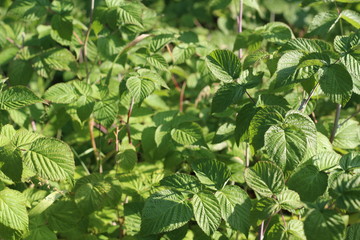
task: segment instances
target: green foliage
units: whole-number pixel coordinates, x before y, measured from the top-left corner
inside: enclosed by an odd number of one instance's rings
[[[4,0],[0,5],[0,239],[82,239],[241,240],[245,239],[350,240],[360,239],[360,113],[360,0],[315,1],[261,0],[200,0],[196,1],[134,0],[83,1],[79,0]]]

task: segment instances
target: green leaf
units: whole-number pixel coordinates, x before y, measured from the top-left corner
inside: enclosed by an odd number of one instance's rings
[[[290,240],[288,239],[295,240],[306,240],[303,223],[302,221],[293,219],[288,222],[285,226],[281,223],[277,223],[272,226],[266,234],[266,239],[271,240]]]
[[[68,145],[61,141],[56,139],[50,138],[37,138],[31,145],[28,151],[24,152],[24,159],[25,163],[29,168],[33,170],[41,177],[47,179],[56,181],[63,180],[68,178],[72,178],[74,173],[74,159],[73,154],[71,150]]]
[[[121,189],[118,184],[112,184],[112,182],[104,179],[102,175],[98,174],[93,174],[84,177],[78,180],[74,188],[75,196],[75,201],[79,209],[83,211],[85,214],[89,214],[94,211],[99,210],[110,203],[113,205],[120,201],[121,195]]]
[[[276,125],[269,128],[265,134],[265,147],[269,155],[277,164],[283,168],[294,169],[302,160],[305,154],[307,149],[307,145],[306,136],[301,129],[293,126],[284,124],[285,125]]]
[[[276,213],[281,210],[279,203],[274,199],[272,198],[264,197],[259,200],[256,201],[251,210],[251,214],[250,216],[252,221],[258,222],[262,220],[264,220],[272,216]]]
[[[342,156],[339,162],[340,166],[344,171],[348,171],[356,168],[360,168],[360,155],[357,153],[353,152]]]
[[[169,190],[164,190],[153,194],[145,201],[145,205],[142,214],[141,231],[147,234],[155,234],[167,231],[171,231],[175,229],[179,228],[184,225],[193,217],[193,213],[191,208],[182,195],[176,192]]]
[[[73,30],[72,17],[66,15],[64,16],[60,14],[54,14],[51,20],[51,26],[53,30],[56,34],[57,35],[66,40],[71,41],[71,39],[73,35]]]
[[[173,49],[173,55],[175,62],[173,63],[178,64],[184,63],[187,59],[190,59],[195,52],[195,48],[186,44],[181,44],[177,46]]]
[[[360,14],[357,12],[352,10],[346,9],[341,12],[340,17],[352,25],[356,28],[359,29],[360,27]]]
[[[210,7],[215,10],[216,9],[223,9],[231,3],[231,0],[211,0],[210,3]]]
[[[330,195],[336,200],[336,204],[339,208],[347,210],[351,212],[360,211],[360,175],[351,176],[346,174],[342,174],[334,180],[331,187],[329,191]]]
[[[178,173],[171,175],[164,178],[160,181],[160,185],[172,188],[176,189],[174,190],[189,191],[195,193],[197,193],[202,190],[203,186],[202,186],[200,181],[195,177],[191,175],[181,173]]]
[[[313,36],[317,35],[319,36],[323,36],[329,33],[335,26],[339,19],[337,13],[333,12],[321,12],[315,16],[312,21],[310,25],[308,30],[308,34],[309,36]]]
[[[11,144],[9,144],[2,147],[0,147],[0,170],[7,176],[12,180],[15,182],[17,182],[21,181],[22,171],[23,173],[23,167],[22,162],[21,153],[19,149],[15,148],[15,146]]]
[[[212,193],[206,192],[199,192],[194,195],[191,202],[192,202],[195,219],[198,224],[203,231],[209,236],[216,231],[220,224],[221,220],[221,212],[218,200]]]
[[[73,200],[59,200],[61,201],[57,201],[48,208],[44,214],[46,218],[47,224],[49,228],[55,231],[63,231],[61,232],[69,231],[76,228],[78,225],[81,218],[81,213],[78,209],[77,206]]]
[[[202,139],[203,138],[202,134],[202,130],[200,126],[196,123],[194,122],[190,122],[192,123],[183,123],[171,130],[171,136],[174,141],[180,144],[185,145],[190,145],[199,143]]]
[[[344,235],[345,225],[341,216],[332,210],[324,210],[320,211],[315,209],[311,209],[304,222],[304,227],[306,238],[309,240],[342,240]]]
[[[13,85],[27,85],[31,79],[34,72],[30,62],[18,59],[11,61],[11,62],[8,69],[9,73],[8,74],[9,78],[9,82]]]
[[[122,143],[120,146],[119,151],[116,156],[115,158],[120,168],[125,170],[127,171],[131,171],[135,166],[137,162],[137,155],[136,150],[134,146],[130,144],[126,144]]]
[[[227,185],[221,190],[216,192],[215,195],[219,202],[221,210],[221,215],[224,220],[229,223],[230,226],[235,230],[237,230],[243,233],[247,236],[249,231],[250,226],[249,221],[251,205],[251,201],[246,192],[239,187],[235,185]]]
[[[285,24],[281,22],[272,22],[270,23],[269,23],[264,26],[265,32],[262,34],[265,40],[269,42],[280,44],[282,44],[286,42],[292,38],[293,34],[291,28]]]
[[[342,156],[334,152],[320,152],[312,157],[311,160],[314,166],[315,166],[321,171],[325,171],[333,168],[337,166],[341,157]]]
[[[358,122],[354,120],[351,119],[340,125],[336,132],[333,144],[334,148],[335,147],[346,149],[352,149],[357,147],[360,143],[360,127]],[[345,120],[341,118],[340,123],[341,123]]]
[[[351,226],[347,227],[346,235],[346,239],[344,240],[355,240],[359,239],[360,235],[360,225],[358,222],[357,224],[349,225]]]
[[[31,230],[29,234],[25,239],[26,240],[32,240],[43,239],[52,240],[56,240],[57,238],[56,234],[52,231],[46,226],[41,226],[31,229]]]
[[[296,211],[294,211],[301,208],[304,206],[302,202],[301,203],[299,194],[291,190],[285,190],[276,196],[281,208],[288,211],[293,213],[296,214]]]
[[[285,51],[290,50],[295,50],[300,51],[305,53],[318,52],[324,52],[331,51],[332,49],[332,45],[322,40],[312,39],[301,38],[297,38],[289,41],[283,46],[281,50]]]
[[[152,52],[156,52],[162,49],[163,47],[174,39],[174,35],[172,34],[161,34],[152,38],[150,42],[150,49]]]
[[[134,99],[135,102],[141,102],[152,93],[155,89],[154,83],[152,81],[144,79],[141,79],[137,77],[131,77],[126,81],[126,85],[129,90],[130,94]]]
[[[19,86],[15,86],[17,87],[12,87],[7,89],[0,92],[0,110],[8,110],[17,109],[33,104],[43,101],[41,99],[35,95],[32,91],[25,87]]]
[[[146,69],[140,69],[138,70],[139,76],[140,78],[144,79],[151,80],[155,85],[163,87],[167,89],[170,89],[164,80],[157,72]]]
[[[216,160],[209,160],[205,161],[202,161],[193,165],[194,172],[201,182],[203,184],[210,188],[215,189],[222,189],[231,176],[231,172],[230,171],[224,163]]]
[[[98,122],[106,127],[110,127],[113,123],[116,118],[118,110],[118,102],[114,99],[109,98],[111,99],[104,99],[100,101],[96,101],[94,107],[94,116],[95,118]]]
[[[352,93],[353,85],[351,76],[346,69],[341,65],[337,64],[333,64],[322,69],[324,70],[320,76],[319,83],[322,90],[330,99],[332,101],[340,104],[345,105],[350,98]]]
[[[264,136],[267,130],[273,125],[283,122],[286,111],[282,108],[277,106],[267,106],[256,112],[250,123],[249,131],[250,137],[250,142],[254,147],[256,149],[260,149],[263,145],[264,147]]]
[[[260,48],[263,41],[262,31],[246,30],[237,35],[236,38],[234,45],[233,50],[236,51],[240,49],[245,48],[251,53],[255,52],[256,51]]]
[[[160,70],[164,71],[168,71],[168,65],[165,59],[162,55],[157,54],[153,54],[153,55],[147,57],[146,59],[149,64],[150,65]]]
[[[76,92],[74,88],[71,84],[63,83],[59,83],[52,86],[48,89],[47,90],[44,95],[44,99],[48,100],[55,103],[59,103],[68,104],[73,102],[79,97],[76,93]]]
[[[248,139],[249,135],[249,128],[253,118],[260,109],[261,108],[256,108],[253,103],[249,103],[241,108],[237,115],[236,120],[235,138],[238,144],[240,141],[244,141]]]
[[[28,216],[26,208],[26,200],[22,194],[18,191],[7,188],[0,191],[0,223],[7,227],[18,230],[27,230],[29,221]]]
[[[52,70],[61,71],[71,71],[70,66],[72,66],[75,62],[75,58],[72,53],[68,50],[64,48],[52,48],[54,49],[47,50],[43,52],[37,57],[34,58],[34,64],[33,66],[35,70],[37,70],[38,74],[45,77],[49,77],[48,73]]]
[[[141,28],[143,27],[140,14],[142,13],[138,11],[139,7],[140,6],[132,3],[127,3],[126,5],[122,5],[121,7],[116,8],[117,14],[118,19],[117,20],[118,24],[122,25],[125,24],[131,24],[137,26]]]
[[[206,62],[209,69],[213,74],[215,77],[224,82],[231,82],[239,78],[241,69],[241,65],[240,61],[236,55],[232,52],[228,50],[215,50],[209,54],[206,58]]]
[[[291,176],[287,182],[287,186],[292,190],[296,191],[299,194],[302,201],[314,201],[325,192],[328,184],[328,178],[327,174],[323,172],[318,170],[317,167],[311,165],[307,165],[300,168]]]
[[[258,193],[263,196],[267,197],[271,197],[276,194],[280,193],[283,189],[285,185],[284,180],[284,176],[282,171],[279,167],[274,164],[270,162],[261,161],[257,163],[253,167],[245,169],[245,178],[246,182],[249,186],[251,188]]]
[[[221,125],[216,132],[215,136],[214,137],[212,142],[213,144],[220,143],[232,137],[233,137],[235,128],[235,125],[234,125],[230,123],[226,123],[222,125]]]
[[[229,83],[222,85],[216,92],[212,101],[211,110],[216,113],[225,111],[228,106],[235,103],[240,100],[245,91],[245,90],[244,86],[237,83]]]

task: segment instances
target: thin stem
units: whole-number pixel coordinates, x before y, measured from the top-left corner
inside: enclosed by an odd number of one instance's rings
[[[245,153],[246,164],[246,168],[250,167],[249,166],[249,146],[248,142],[246,142]]]
[[[114,130],[115,140],[115,151],[118,152],[119,150],[119,140],[118,135],[119,131],[119,127],[117,125],[115,132]]]
[[[186,86],[186,82],[184,82],[182,86],[180,94],[179,107],[179,111],[182,112],[183,112],[183,108],[184,96]]]
[[[360,109],[358,110],[350,116],[343,121],[343,122],[339,124],[339,128],[340,127],[343,125],[353,117],[354,117],[358,114],[360,113]]]
[[[132,98],[130,104],[127,116],[126,126],[127,128],[127,132],[129,144],[132,144],[131,134],[130,125],[130,119],[132,114],[134,102],[134,98]]]
[[[264,222],[263,220],[260,227],[259,240],[263,240],[264,238]]]
[[[238,33],[241,33],[242,32],[243,16],[243,0],[239,0],[239,9],[238,22],[237,20],[238,24]],[[242,50],[240,47],[238,54],[238,55],[241,60],[242,56]]]
[[[299,111],[303,111],[306,107],[311,98],[315,92],[316,88],[319,86],[319,82],[317,82],[313,89],[311,91],[307,99],[304,99],[301,104],[299,108],[298,109]]]
[[[333,143],[338,127],[339,127],[338,124],[340,116],[341,108],[341,104],[337,104],[336,107],[336,112],[335,116],[334,123],[332,131],[330,138],[330,142]]]
[[[87,30],[86,35],[84,42],[83,49],[83,56],[85,64],[86,74],[87,80],[89,84],[89,71],[87,61],[87,45],[89,38],[93,21],[93,14],[94,10],[95,0],[91,0],[90,18],[90,22]]]
[[[97,148],[95,139],[94,134],[94,126],[95,124],[94,119],[91,118],[89,122],[89,131],[91,140],[91,144],[93,149],[95,158],[98,163],[99,167],[99,173],[101,173],[103,172],[102,165],[100,158],[100,155]]]

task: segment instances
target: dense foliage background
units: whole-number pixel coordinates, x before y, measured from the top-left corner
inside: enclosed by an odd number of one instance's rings
[[[128,0],[83,1],[79,0],[2,0],[0,7],[0,239],[171,239],[266,239],[353,240],[360,239],[360,31],[360,0],[354,0]]]

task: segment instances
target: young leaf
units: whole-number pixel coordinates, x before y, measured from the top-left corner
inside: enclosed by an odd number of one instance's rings
[[[145,201],[145,205],[142,214],[141,231],[147,234],[155,234],[176,229],[184,225],[193,217],[193,213],[191,208],[182,195],[176,192],[169,190],[164,190],[153,194]]]
[[[157,54],[153,54],[153,55],[147,57],[146,59],[149,64],[150,65],[160,70],[167,71],[168,71],[168,65],[165,59],[162,55]]]
[[[235,185],[227,185],[222,189],[216,192],[215,196],[216,196],[219,202],[221,210],[221,215],[224,220],[227,221],[232,228],[239,231],[243,233],[247,236],[249,231],[250,225],[249,221],[251,206],[251,202],[246,192],[239,187]]]
[[[198,224],[203,231],[209,236],[216,231],[220,224],[221,220],[221,212],[218,200],[212,193],[208,192],[200,192],[195,194],[192,200],[193,209],[195,218]]]
[[[0,222],[1,224],[16,230],[27,230],[29,221],[28,216],[26,208],[26,200],[22,194],[18,191],[7,188],[0,191]]]
[[[321,12],[315,16],[312,21],[310,25],[308,30],[308,34],[309,36],[313,36],[317,35],[319,36],[323,36],[327,34],[334,28],[339,19],[337,13],[333,12]]]
[[[31,145],[28,151],[24,152],[24,158],[25,164],[37,173],[41,177],[47,179],[56,181],[74,177],[73,176],[74,170],[74,159],[73,154],[71,150],[68,145],[61,141],[56,139],[50,138],[37,138]]]
[[[245,178],[246,182],[251,188],[262,196],[271,197],[276,194],[280,193],[283,189],[285,185],[284,180],[284,176],[282,170],[274,164],[270,162],[261,161],[256,163],[252,168],[247,168],[245,171]]]
[[[342,240],[344,235],[345,225],[341,216],[334,211],[325,209],[321,211],[315,209],[311,209],[304,222],[304,227],[306,238],[309,240]]]
[[[323,172],[318,170],[316,166],[308,165],[303,167],[302,167],[295,172],[290,178],[287,183],[289,189],[296,191],[300,196],[302,201],[314,201],[325,192],[328,184],[328,178],[327,174]]]
[[[12,180],[15,182],[21,181],[22,171],[23,173],[23,167],[22,162],[21,153],[19,149],[15,148],[15,146],[11,144],[9,144],[2,147],[0,147],[0,170],[7,176]]]
[[[161,34],[152,38],[152,39],[150,43],[150,49],[152,52],[156,52],[163,48],[164,46],[174,39],[174,35],[172,34]]]
[[[241,65],[240,61],[236,55],[232,52],[228,50],[215,50],[209,54],[206,59],[206,62],[209,69],[213,74],[215,77],[224,82],[232,82],[238,78],[239,78],[241,69]]]
[[[0,110],[9,110],[22,108],[22,107],[36,103],[43,101],[32,92],[32,91],[25,87],[19,86],[15,86],[17,87],[12,87],[7,89],[0,92]]]

